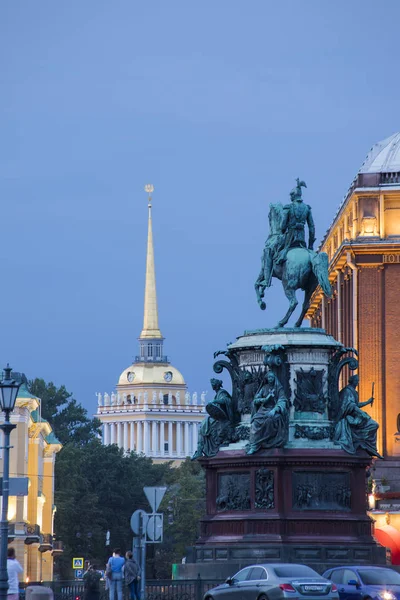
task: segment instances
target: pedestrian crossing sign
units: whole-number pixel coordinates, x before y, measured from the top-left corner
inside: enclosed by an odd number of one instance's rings
[[[75,569],[83,569],[84,567],[84,558],[73,558],[72,564],[72,568]]]

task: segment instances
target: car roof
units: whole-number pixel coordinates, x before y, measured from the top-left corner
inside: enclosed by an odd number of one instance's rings
[[[379,569],[394,570],[389,567],[383,566],[360,565],[359,565],[343,565],[341,566],[333,567],[326,570],[325,572],[330,571],[347,568],[345,569],[363,569],[365,568],[369,570],[381,570]]]
[[[298,563],[256,563],[258,564],[248,565],[242,568],[258,567],[271,568],[280,567],[278,568],[285,567],[295,567],[299,566],[302,567],[307,567],[309,566]],[[312,567],[308,567],[311,568],[312,570]]]

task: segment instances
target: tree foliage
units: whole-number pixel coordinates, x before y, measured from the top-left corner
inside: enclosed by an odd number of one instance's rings
[[[90,418],[85,408],[73,398],[71,393],[67,391],[64,385],[58,388],[52,382],[46,383],[43,379],[37,378],[29,382],[29,386],[31,393],[41,399],[41,405],[42,417],[48,421],[52,427],[55,434],[63,445],[70,443],[77,445],[84,445],[97,437],[100,433],[100,421],[96,418]]]

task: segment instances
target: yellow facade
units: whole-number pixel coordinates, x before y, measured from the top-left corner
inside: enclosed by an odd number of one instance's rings
[[[51,581],[53,577],[53,558],[61,551],[61,544],[53,541],[54,493],[54,473],[55,455],[61,449],[61,445],[54,435],[48,422],[40,417],[40,400],[29,393],[25,383],[22,383],[16,403],[15,409],[11,415],[11,422],[17,425],[11,433],[10,478],[28,478],[28,496],[10,496],[8,518],[10,522],[9,533],[9,545],[15,548],[17,557],[24,570],[21,580],[28,581]],[[0,473],[3,467],[3,455],[0,453]]]

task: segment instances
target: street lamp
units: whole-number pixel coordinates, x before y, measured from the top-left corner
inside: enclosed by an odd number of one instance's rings
[[[4,422],[0,424],[0,428],[3,432],[3,438],[4,442],[3,446],[4,454],[3,464],[2,493],[2,506],[0,528],[0,600],[7,600],[8,583],[7,562],[8,534],[8,520],[9,478],[10,438],[10,433],[17,426],[9,421],[10,414],[14,409],[17,396],[20,385],[11,378],[11,369],[8,364],[4,371],[4,377],[0,384],[0,410],[5,414]]]

